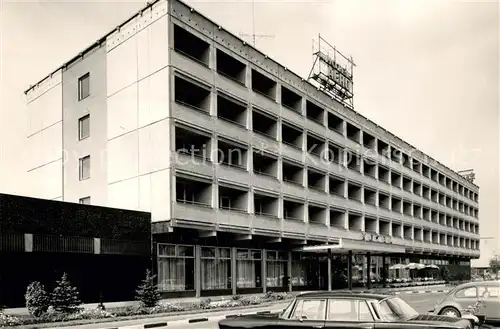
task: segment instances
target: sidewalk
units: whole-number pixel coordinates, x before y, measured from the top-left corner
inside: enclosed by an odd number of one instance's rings
[[[442,284],[440,285],[435,285],[410,287],[392,288],[373,288],[372,291],[377,292],[393,292],[397,294],[402,293],[426,293],[447,292],[446,286]],[[137,301],[123,301],[121,302],[112,302],[104,303],[106,309],[111,311],[117,308],[122,308],[137,305]],[[27,308],[10,308],[4,310],[4,314],[23,316],[29,315]],[[184,298],[174,299],[178,302],[198,302],[207,298],[205,297],[193,297],[191,298]],[[214,296],[209,298],[213,301],[232,300],[233,296]],[[87,309],[95,309],[98,304],[96,303],[83,304],[83,307]],[[354,291],[362,291],[367,290],[364,288],[353,288]],[[165,299],[161,301],[167,303],[169,302],[173,299]],[[303,292],[291,292],[292,295],[296,295]],[[255,294],[252,296],[259,296],[263,293]],[[253,295],[244,295],[248,297]]]
[[[117,329],[133,327],[138,329],[157,328],[164,328],[174,326],[182,326],[194,323],[218,321],[223,319],[240,315],[263,313],[278,312],[282,310],[291,300],[280,301],[270,305],[253,307],[242,309],[233,310],[205,311],[202,313],[196,313],[184,315],[171,316],[165,315],[152,318],[146,318],[140,319],[97,323],[91,324],[75,325],[60,327],[45,327],[52,329],[68,329],[72,328],[85,329]]]

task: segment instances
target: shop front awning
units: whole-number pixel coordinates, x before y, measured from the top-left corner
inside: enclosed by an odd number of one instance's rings
[[[330,251],[333,253],[347,253],[351,251],[358,254],[360,253],[365,254],[369,252],[373,254],[405,254],[405,246],[392,243],[370,242],[362,240],[357,240],[342,238],[340,238],[337,242],[333,243],[318,245],[309,245],[298,247],[293,251],[324,253]]]

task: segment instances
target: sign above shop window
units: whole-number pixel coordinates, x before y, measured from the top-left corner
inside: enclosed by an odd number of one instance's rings
[[[370,242],[374,242],[390,244],[392,243],[392,238],[389,236],[380,235],[371,233],[363,233],[362,238],[362,240]]]

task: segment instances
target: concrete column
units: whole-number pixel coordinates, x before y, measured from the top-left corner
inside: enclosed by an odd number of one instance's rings
[[[236,259],[237,251],[236,247],[232,247],[231,250],[231,281],[232,295],[236,295],[237,293],[237,264]]]
[[[325,225],[328,227],[330,227],[330,209],[328,208],[326,208],[325,221]]]
[[[288,278],[289,276],[288,285],[288,291],[291,292],[292,292],[292,257],[292,253],[290,250],[288,253],[288,258],[287,263],[288,261],[287,273]]]
[[[278,180],[282,181],[283,179],[283,162],[282,158],[278,158],[277,161],[277,176]]]
[[[344,229],[348,230],[349,228],[349,214],[347,210],[344,214]]]
[[[382,277],[383,287],[386,288],[387,284],[387,277],[388,271],[386,263],[386,254],[382,255]]]
[[[218,183],[216,182],[215,181],[212,185],[212,205],[214,209],[218,209],[219,207],[219,200],[218,187]]]
[[[325,191],[328,195],[330,192],[330,179],[328,173],[327,174],[325,178]]]
[[[93,239],[94,241],[94,254],[100,254],[101,246],[101,239],[99,238],[95,238]]]
[[[366,256],[367,268],[367,289],[371,289],[371,278],[370,273],[371,275],[371,256],[370,252],[367,252]]]
[[[261,279],[263,291],[265,294],[267,290],[267,285],[266,287],[267,281],[267,254],[266,249],[263,249],[262,252],[262,258],[261,275],[262,279]]]
[[[247,105],[246,118],[247,116],[246,124],[246,128],[251,131],[252,129],[253,131],[252,114],[252,109],[251,105]]]
[[[24,234],[24,242],[25,252],[33,252],[33,234]]]
[[[201,295],[201,246],[196,244],[195,249],[195,288],[196,296],[198,299]]]
[[[248,189],[248,196],[247,205],[249,214],[255,214],[254,196],[254,191],[252,187]]]
[[[308,208],[308,202],[306,201],[303,206],[303,221],[307,223],[309,223]]]
[[[217,97],[215,92],[213,91],[209,94],[211,94],[210,104],[210,108],[209,112],[211,116],[216,117],[217,117]]]
[[[248,87],[247,88],[251,90],[252,88],[252,81],[251,76],[252,78],[251,71],[251,66],[247,65],[246,68],[245,76],[246,83],[244,84]]]
[[[331,250],[328,250],[327,267],[328,271],[327,276],[328,291],[331,291],[332,289],[332,255]]]
[[[351,250],[349,250],[348,253],[347,271],[348,283],[348,289],[351,290],[352,290],[352,262],[353,254]]]
[[[347,135],[347,123],[344,119],[344,121],[342,121],[342,134],[345,138]]]
[[[301,103],[301,107],[300,111],[303,116],[307,115],[306,114],[306,98],[302,98]]]

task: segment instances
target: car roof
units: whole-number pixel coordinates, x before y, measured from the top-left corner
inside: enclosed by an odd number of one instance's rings
[[[391,296],[391,295],[372,292],[370,291],[316,291],[314,292],[308,292],[302,293],[297,296],[298,299],[305,298],[349,298],[366,299],[381,300]]]
[[[460,284],[457,287],[463,288],[470,287],[486,285],[497,286],[495,285],[500,285],[500,280],[490,280],[486,281],[480,281],[468,282]]]
[[[458,285],[454,288],[455,290],[469,287],[473,287],[481,285],[496,286],[500,286],[500,280],[490,280],[486,281],[481,281],[469,282]]]

